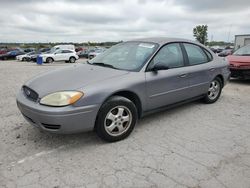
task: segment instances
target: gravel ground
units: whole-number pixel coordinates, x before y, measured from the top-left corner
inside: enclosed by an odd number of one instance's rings
[[[71,135],[54,135],[41,132],[27,123],[18,111],[15,101],[15,95],[25,81],[42,72],[70,65],[63,63],[58,63],[51,65],[38,66],[32,63],[11,61],[0,61],[0,68],[0,187],[85,187],[152,187],[183,188],[187,187],[198,188],[250,188],[250,81],[231,81],[225,88],[219,101],[212,105],[206,105],[199,102],[195,102],[176,108],[149,116],[141,120],[130,137],[125,140],[115,143],[106,143],[100,140],[93,132]]]

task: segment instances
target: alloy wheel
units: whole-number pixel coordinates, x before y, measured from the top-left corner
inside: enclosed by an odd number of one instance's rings
[[[220,85],[219,81],[215,80],[211,82],[208,92],[208,97],[211,101],[212,100],[216,99],[220,92]]]
[[[127,107],[123,106],[117,106],[113,108],[107,113],[104,123],[104,126],[107,133],[112,136],[119,136],[126,132],[129,128],[132,122],[132,114],[130,110]]]

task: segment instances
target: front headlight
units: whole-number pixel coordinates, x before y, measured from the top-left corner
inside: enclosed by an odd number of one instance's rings
[[[40,100],[40,104],[46,105],[49,106],[53,106],[57,107],[70,105],[74,103],[80,99],[84,94],[82,92],[76,91],[64,91],[60,92],[56,92],[48,95],[44,97]]]

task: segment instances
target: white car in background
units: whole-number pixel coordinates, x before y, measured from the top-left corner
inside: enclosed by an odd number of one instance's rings
[[[71,63],[75,63],[76,60],[79,59],[79,58],[75,51],[71,50],[69,50],[63,49],[65,50],[57,50],[53,52],[50,52],[39,55],[39,57],[42,57],[43,62],[46,63],[53,63],[55,61],[63,61]]]
[[[75,51],[75,46],[73,45],[55,45],[57,46],[52,47],[50,51],[54,52],[58,50],[70,50]]]
[[[33,52],[31,52],[21,55],[16,56],[16,60],[21,61],[27,61],[31,59],[29,58],[37,52],[31,51]]]

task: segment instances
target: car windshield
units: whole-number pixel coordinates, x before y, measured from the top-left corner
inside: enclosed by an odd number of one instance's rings
[[[146,62],[150,57],[156,50],[158,46],[158,45],[154,43],[142,42],[126,42],[119,44],[112,47],[96,57],[89,62],[91,64],[102,66],[110,67],[112,68],[131,71],[139,71]]]
[[[248,46],[245,46],[241,48],[234,52],[234,55],[243,56],[250,56],[250,45],[246,45]]]
[[[27,55],[32,55],[36,52],[33,51],[26,54]]]

